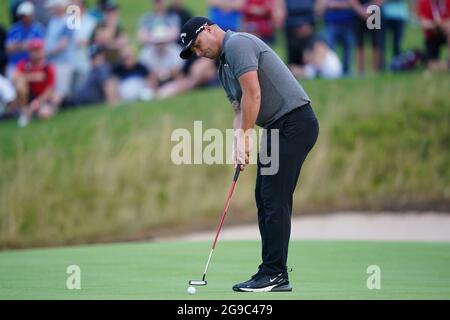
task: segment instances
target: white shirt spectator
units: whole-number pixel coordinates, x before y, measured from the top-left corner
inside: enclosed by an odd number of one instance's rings
[[[76,82],[81,83],[85,80],[90,69],[89,48],[89,42],[93,34],[95,28],[97,24],[97,20],[89,13],[85,12],[81,17],[80,25],[80,29],[75,29],[74,33],[74,37],[76,48],[74,62],[74,68],[78,78]]]
[[[11,82],[6,78],[1,75],[0,76],[0,115],[2,115],[6,109],[7,106],[16,99],[16,92]]]
[[[342,77],[343,71],[342,64],[335,52],[330,50],[327,53],[324,58],[319,65],[307,64],[304,68],[305,78],[311,79],[316,77],[320,77],[326,79],[336,79]]]
[[[179,56],[179,52],[181,51],[181,47],[176,43],[172,42],[166,28],[161,27],[155,29],[152,33],[152,45],[145,46],[141,53],[139,60],[144,65],[152,72],[156,74],[160,82],[171,80],[171,76],[182,69],[184,62]]]
[[[56,92],[60,97],[64,97],[69,94],[72,86],[74,67],[73,68],[75,47],[74,36],[73,30],[68,27],[67,22],[66,7],[70,4],[70,0],[48,0],[47,7],[52,11],[52,16],[47,27],[45,37],[45,44],[46,54],[48,61],[54,64],[56,71]]]

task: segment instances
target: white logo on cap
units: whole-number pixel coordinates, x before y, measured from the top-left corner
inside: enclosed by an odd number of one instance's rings
[[[185,33],[181,33],[180,36],[182,43],[185,44],[185,37],[188,35]]]
[[[197,34],[205,28],[205,27],[209,24],[205,23],[203,25],[198,28],[195,32],[195,34]]]

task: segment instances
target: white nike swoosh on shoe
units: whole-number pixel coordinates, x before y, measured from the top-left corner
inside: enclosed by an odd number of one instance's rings
[[[269,280],[271,283],[276,280],[276,279],[282,275],[283,274],[280,274],[278,275],[273,279],[270,278]]]
[[[248,292],[268,292],[272,290],[276,285],[277,284],[269,286],[262,288],[240,288],[240,290]]]

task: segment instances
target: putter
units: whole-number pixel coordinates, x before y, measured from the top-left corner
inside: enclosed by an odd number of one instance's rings
[[[191,280],[189,281],[189,285],[198,286],[203,286],[207,285],[207,281],[205,279],[206,275],[215,247],[217,240],[227,212],[232,195],[240,172],[240,165],[237,165],[233,180],[229,191],[227,200],[222,214],[220,223],[214,239],[210,253],[204,272],[202,279],[203,280]]]

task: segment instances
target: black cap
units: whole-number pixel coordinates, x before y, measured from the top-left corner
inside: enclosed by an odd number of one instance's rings
[[[180,36],[182,42],[184,46],[182,52],[181,50],[180,57],[183,59],[187,59],[192,55],[191,47],[195,41],[199,33],[203,30],[206,25],[213,25],[213,22],[207,18],[198,16],[200,17],[194,17],[190,19],[185,23],[181,29]]]

